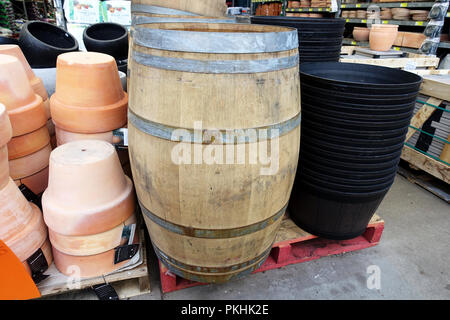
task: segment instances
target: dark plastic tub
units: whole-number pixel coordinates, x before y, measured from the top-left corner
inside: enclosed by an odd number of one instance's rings
[[[21,30],[19,40],[19,45],[31,67],[34,68],[52,68],[56,67],[57,56],[64,53],[78,51],[78,44],[75,38],[63,29],[49,23],[38,21],[31,21],[24,25]]]
[[[251,24],[260,24],[273,25],[288,26],[299,29],[299,31],[304,28],[329,30],[329,29],[344,28],[346,22],[344,19],[334,18],[318,18],[296,17],[289,17],[273,16],[269,17],[265,16],[255,16],[251,18]]]
[[[333,38],[322,40],[324,39],[314,40],[306,40],[300,39],[299,42],[299,46],[310,47],[324,47],[337,45],[342,46],[343,37],[333,37]]]
[[[304,230],[312,234],[329,239],[342,240],[354,238],[364,233],[370,220],[375,213],[390,188],[370,193],[337,193],[327,188],[315,186],[305,181],[301,181],[294,186],[291,198],[289,204],[289,211],[291,219]]]
[[[392,119],[401,118],[413,111],[416,103],[414,102],[410,102],[405,104],[393,105],[367,105],[343,103],[341,102],[337,103],[334,101],[325,99],[319,96],[310,94],[306,92],[302,92],[302,104],[305,103],[314,106],[318,106],[339,112],[350,114],[353,116],[366,118],[367,117],[374,117],[374,119]]]
[[[126,28],[121,25],[114,23],[97,23],[86,28],[83,34],[83,41],[87,50],[97,52],[104,53],[113,56],[117,60],[123,60],[128,58],[128,32]]]
[[[347,136],[339,135],[339,132],[334,132],[331,130],[324,130],[320,131],[313,127],[309,127],[310,124],[307,125],[303,124],[301,129],[302,131],[302,135],[304,134],[322,139],[324,141],[328,141],[331,143],[336,143],[344,147],[346,146],[357,147],[382,147],[389,146],[397,144],[404,142],[407,129],[403,130],[401,134],[397,137],[388,138],[384,138],[376,137],[372,139],[364,138],[358,138],[351,136]]]
[[[422,81],[422,77],[406,71],[385,67],[361,64],[347,63],[314,63],[302,66],[300,71],[303,83],[314,84],[323,88],[328,88],[352,94],[358,93],[376,95],[418,92]]]
[[[395,166],[390,168],[378,170],[370,170],[360,171],[340,169],[334,167],[330,165],[325,164],[321,164],[303,157],[301,157],[299,163],[299,172],[301,169],[301,167],[306,167],[312,170],[321,172],[326,174],[330,177],[348,178],[349,179],[364,181],[364,180],[381,179],[391,175],[397,172],[398,168]]]
[[[403,94],[388,94],[384,95],[372,93],[372,94],[364,93],[366,94],[348,93],[344,94],[340,92],[310,86],[303,77],[301,74],[300,77],[302,79],[301,86],[301,91],[309,94],[321,96],[325,97],[336,102],[342,102],[358,104],[392,105],[393,104],[403,104],[415,102],[419,91]]]
[[[11,38],[7,37],[4,37],[0,36],[0,45],[9,44],[10,44],[18,45],[18,40],[16,39]]]
[[[346,185],[363,186],[370,186],[382,184],[393,180],[391,179],[395,178],[396,172],[393,172],[388,175],[381,177],[377,178],[367,179],[358,178],[354,179],[347,177],[342,177],[330,175],[327,171],[321,171],[314,167],[310,167],[306,165],[301,165],[299,171],[301,173],[303,172],[308,175],[316,177],[323,180],[327,180],[333,183],[342,183]]]
[[[317,55],[325,54],[329,55],[337,53],[340,53],[341,49],[341,45],[336,45],[316,46],[310,47],[300,43],[299,48],[299,52],[301,53],[305,52],[306,53],[314,53]]]
[[[307,40],[311,41],[318,40],[333,39],[334,42],[334,39],[342,37],[343,35],[344,30],[331,30],[329,31],[303,31],[298,33],[299,42],[301,42],[301,40]]]
[[[311,111],[306,108],[302,108],[302,121],[306,121],[303,115],[308,119],[314,119],[319,122],[324,126],[331,124],[333,126],[337,126],[343,128],[357,130],[377,130],[381,131],[381,137],[384,130],[393,129],[399,129],[407,127],[410,123],[411,117],[407,117],[402,119],[396,119],[391,121],[385,120],[376,121],[350,120],[337,119],[333,117],[315,113]]]

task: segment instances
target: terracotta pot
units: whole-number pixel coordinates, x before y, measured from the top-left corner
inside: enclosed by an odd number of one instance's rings
[[[13,136],[19,136],[36,130],[44,125],[47,120],[43,103],[42,98],[34,93],[28,81],[25,71],[18,59],[12,56],[0,55],[0,99],[7,109],[13,130]]]
[[[43,102],[47,118],[47,119],[51,119],[50,101],[49,99],[48,99],[46,100],[43,101]]]
[[[373,25],[370,33],[369,38],[370,46],[371,50],[380,51],[386,51],[390,50],[393,44],[397,37],[398,31],[398,25],[397,28],[385,27],[379,27],[382,25]]]
[[[23,157],[11,160],[9,164],[10,175],[12,179],[16,180],[31,176],[49,166],[49,162],[50,154],[52,150],[49,143],[47,146],[36,152]]]
[[[3,54],[13,56],[17,58],[21,64],[26,73],[27,77],[34,92],[41,97],[44,101],[48,99],[48,95],[43,83],[42,80],[35,75],[31,68],[22,51],[18,45],[2,45],[0,48],[0,54]]]
[[[292,1],[291,4],[291,8],[300,8],[300,1]]]
[[[0,239],[7,241],[19,232],[25,228],[25,227],[30,221],[33,215],[33,209],[29,203],[11,179],[9,179],[7,185],[0,190]]]
[[[9,170],[8,155],[7,146],[2,146],[4,147],[0,147],[0,190],[4,188],[8,182],[9,180]]]
[[[50,119],[49,119],[46,124],[49,134],[51,137],[56,135],[56,128],[52,120]]]
[[[108,274],[117,270],[125,266],[131,260],[126,260],[117,264],[114,264],[114,260],[115,250],[113,249],[99,254],[87,256],[77,256],[65,254],[53,247],[52,250],[55,266],[61,273],[68,276],[73,275],[74,270],[74,266],[79,267],[80,276],[83,278],[95,277]],[[138,233],[136,233],[134,244],[139,243]]]
[[[60,128],[56,127],[55,129],[56,133],[57,145],[59,146],[70,142],[82,140],[100,140],[105,141],[111,143],[115,143],[120,142],[118,138],[113,136],[113,132],[111,131],[103,133],[91,134],[74,133],[64,130]]]
[[[42,251],[46,259],[48,266],[50,266],[51,265],[53,261],[52,250],[50,242],[48,238],[47,238],[44,243],[40,248]],[[27,262],[25,261],[24,260],[23,264],[27,272],[31,275],[31,271],[29,266]]]
[[[59,234],[49,229],[49,238],[53,247],[65,254],[76,256],[86,256],[98,254],[111,250],[118,246],[126,244],[126,239],[121,238],[125,226],[130,226],[136,223],[136,217],[133,213],[125,222],[110,230],[97,234],[85,236],[67,236]]]
[[[33,212],[30,220],[23,229],[16,233],[8,239],[4,240],[2,239],[6,244],[16,255],[22,262],[29,258],[35,252],[43,245],[47,238],[47,227],[46,227],[40,210],[37,206],[30,202]]]
[[[50,101],[52,118],[56,126],[68,131],[83,133],[98,133],[110,131],[122,127],[127,121],[128,96],[123,90],[115,61],[112,57],[104,54],[91,52],[74,52],[58,56],[56,91]]]
[[[50,138],[47,127],[43,125],[43,127],[33,132],[20,136],[12,138],[8,145],[8,154],[9,160],[20,158],[38,151],[46,146],[50,143]]]
[[[357,41],[367,41],[369,40],[369,36],[370,30],[367,28],[358,27],[354,27],[353,32],[353,38]]]
[[[11,140],[12,136],[12,129],[10,121],[5,106],[2,104],[0,104],[0,147],[4,146]]]
[[[29,188],[34,194],[39,195],[44,192],[48,185],[49,168],[47,167],[32,175],[18,180],[14,180],[14,181],[18,187],[22,184],[23,184]]]
[[[52,151],[50,158],[50,168],[49,185],[42,198],[42,203],[45,220],[50,229],[64,235],[89,235],[104,232],[115,227],[127,219],[135,209],[135,202],[132,181],[124,175],[117,153],[112,145],[104,141],[92,140],[82,140],[65,144]]]

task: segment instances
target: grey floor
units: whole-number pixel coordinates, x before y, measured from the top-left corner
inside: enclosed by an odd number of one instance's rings
[[[330,257],[251,275],[244,279],[234,281],[221,285],[210,285],[191,288],[165,294],[161,293],[155,257],[151,257],[151,279],[152,293],[132,298],[141,300],[178,299],[295,299],[450,299],[450,207],[447,203],[425,190],[397,175],[396,182],[377,212],[385,221],[385,228],[380,245],[371,248]],[[378,266],[380,273],[380,289],[368,289],[367,280],[369,276],[366,269],[370,266]],[[96,299],[92,292],[84,291],[54,297],[58,299]]]

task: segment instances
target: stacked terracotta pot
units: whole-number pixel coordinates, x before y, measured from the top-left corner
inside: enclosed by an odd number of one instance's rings
[[[56,127],[56,136],[58,145],[73,141],[89,139],[96,139],[111,142],[113,138],[112,131],[125,126],[127,119],[128,96],[123,90],[114,58],[106,54],[91,52],[75,52],[59,55],[57,62],[56,89],[50,100],[51,110],[53,121]]]
[[[48,121],[47,122],[47,126],[51,138],[52,146],[56,146],[56,142],[55,129],[53,122],[51,120],[50,103],[47,91],[41,78],[37,77],[34,73],[26,59],[22,51],[19,46],[15,45],[0,45],[0,54],[10,55],[16,57],[20,62],[25,71],[31,86],[35,93],[43,99],[43,103],[45,108]]]
[[[115,254],[118,247],[138,242],[137,233],[133,232],[136,222],[134,213],[136,204],[131,180],[123,172],[115,148],[107,142],[98,140],[81,140],[64,144],[53,151],[50,158],[50,175],[48,189],[43,193],[42,202],[45,222],[49,228],[49,234],[53,249],[55,264],[59,271],[70,276],[75,270],[82,277],[94,277],[112,272],[124,266],[130,259],[125,260],[115,264]]]
[[[374,24],[371,28],[369,36],[370,49],[376,51],[389,51],[396,40],[398,33],[398,25],[392,25]]]
[[[8,154],[6,145],[11,138],[13,131],[5,107],[0,104],[0,238],[16,255],[30,274],[35,274],[37,272],[43,272],[52,263],[52,258],[50,245],[47,239],[47,229],[44,223],[41,211],[36,205],[28,202],[9,175],[8,162]],[[42,260],[38,262],[43,262],[38,269],[33,269],[33,273],[31,271],[28,259],[37,260],[39,255]]]
[[[0,55],[0,102],[4,104],[7,110],[12,126],[12,133],[13,137],[8,144],[8,150],[10,174],[16,185],[25,184],[34,194],[39,194],[43,192],[47,186],[48,178],[48,161],[51,150],[49,132],[47,126],[48,117],[46,113],[42,98],[33,91],[21,62],[15,57],[7,55]]]

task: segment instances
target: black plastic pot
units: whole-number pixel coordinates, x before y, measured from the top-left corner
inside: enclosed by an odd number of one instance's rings
[[[86,28],[83,34],[83,41],[87,50],[90,51],[104,53],[113,56],[117,60],[123,60],[128,58],[128,30],[121,25],[114,23],[98,23],[90,26],[91,27]]]
[[[310,41],[325,41],[329,39],[329,40],[333,41],[339,38],[343,38],[343,31],[345,30],[341,30],[337,29],[339,30],[319,31],[303,31],[298,34],[299,42],[303,40]]]
[[[309,40],[304,40],[300,38],[299,39],[299,46],[302,47],[302,46],[307,47],[321,47],[334,46],[341,45],[342,43],[343,37],[334,37],[329,39]]]
[[[342,30],[344,27],[346,22],[344,19],[326,18],[318,18],[296,17],[266,16],[255,16],[251,18],[251,24],[262,24],[271,25],[288,26],[296,28],[300,31],[304,29],[317,30],[329,30],[341,28]]]
[[[339,61],[340,57],[341,56],[332,56],[328,57],[300,57],[300,62],[301,64],[305,63],[316,62],[320,61],[321,62],[335,62]]]
[[[365,121],[363,120],[349,120],[337,119],[331,116],[327,116],[320,114],[314,112],[310,110],[306,108],[302,108],[302,116],[303,122],[305,118],[310,119],[314,119],[319,122],[326,126],[330,125],[348,129],[359,130],[357,129],[366,130],[379,130],[382,134],[384,130],[393,129],[399,129],[407,127],[410,123],[411,118],[410,116],[400,119],[396,119],[391,121],[385,120],[370,121],[370,120]]]
[[[405,136],[407,132],[407,129],[405,129],[400,133],[398,137],[394,137],[384,138],[379,136],[372,138],[366,136],[362,137],[347,136],[339,135],[338,128],[335,133],[331,130],[317,130],[314,126],[310,127],[311,123],[303,124],[301,130],[302,130],[302,134],[306,134],[315,137],[320,137],[322,140],[331,142],[332,143],[336,143],[344,147],[348,146],[355,147],[380,147],[389,146],[401,143],[405,140]]]
[[[18,44],[18,40],[12,38],[4,37],[0,36],[0,45],[9,44],[19,45]]]
[[[325,187],[319,187],[305,181],[301,181],[295,185],[289,204],[289,211],[291,219],[304,230],[315,235],[330,239],[341,240],[354,238],[364,233],[371,218],[378,208],[390,188],[370,193],[338,193]]]
[[[49,23],[38,21],[32,21],[25,24],[22,28],[19,39],[19,44],[27,60],[32,68],[52,68],[56,67],[57,56],[64,53],[78,51],[78,44],[75,38],[63,29]]]
[[[396,69],[384,67],[363,64],[357,65],[350,63],[314,63],[306,65],[302,65],[300,72],[301,72],[302,81],[318,88],[344,92],[351,94],[388,95],[418,92],[422,81],[421,77],[413,73]]]
[[[299,168],[306,167],[312,170],[318,171],[326,174],[330,177],[337,177],[365,181],[365,180],[378,179],[384,178],[388,176],[397,172],[397,166],[393,166],[385,169],[380,169],[360,171],[341,169],[335,167],[329,164],[322,164],[315,161],[312,161],[302,156],[299,162]]]
[[[344,103],[341,102],[337,103],[331,100],[328,100],[316,95],[310,94],[306,92],[302,92],[302,104],[306,104],[321,108],[325,108],[328,110],[332,110],[339,113],[346,114],[356,117],[378,119],[396,119],[405,117],[406,115],[414,110],[415,104],[410,102],[405,104],[393,105],[368,105]]]
[[[305,80],[301,74],[302,83],[301,84],[301,91],[309,94],[321,96],[333,101],[337,103],[341,102],[358,104],[387,105],[397,104],[415,103],[417,97],[418,91],[412,92],[413,93],[382,95],[373,93],[373,94],[344,93],[315,87],[308,84],[306,78]]]

